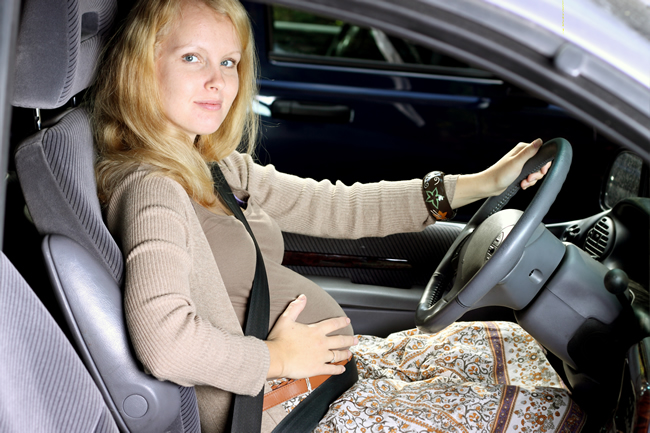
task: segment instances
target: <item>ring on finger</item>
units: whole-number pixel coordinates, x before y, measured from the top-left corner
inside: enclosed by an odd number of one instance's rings
[[[332,360],[329,362],[330,364],[335,362],[336,356],[335,352],[332,350],[329,351],[332,352]]]

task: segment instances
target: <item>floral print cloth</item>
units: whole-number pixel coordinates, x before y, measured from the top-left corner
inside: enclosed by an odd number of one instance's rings
[[[568,391],[545,357],[544,350],[532,337],[516,324],[508,322],[456,322],[437,334],[421,334],[416,329],[392,334],[386,338],[360,336],[358,345],[351,349],[355,353],[360,380],[332,404],[314,433],[339,432],[483,432],[487,433],[508,432],[579,432],[587,417],[572,400]],[[300,398],[284,407],[289,411],[299,402]]]

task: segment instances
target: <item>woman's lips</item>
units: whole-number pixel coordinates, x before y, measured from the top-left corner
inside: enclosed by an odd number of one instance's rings
[[[222,105],[223,104],[219,101],[198,101],[194,103],[196,104],[203,109],[210,111],[215,111],[220,109]]]

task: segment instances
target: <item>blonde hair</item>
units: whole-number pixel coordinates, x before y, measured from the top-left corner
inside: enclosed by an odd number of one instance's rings
[[[253,153],[258,126],[258,119],[251,106],[257,91],[257,60],[251,26],[247,13],[238,0],[141,0],[132,9],[121,32],[104,60],[93,93],[91,108],[98,154],[96,173],[100,201],[106,203],[124,176],[141,164],[149,164],[154,172],[169,176],[181,184],[190,197],[208,208],[216,203],[212,179],[207,162],[219,161],[238,148]],[[167,119],[162,108],[155,72],[155,56],[157,48],[181,14],[182,6],[188,1],[202,3],[230,19],[241,42],[242,56],[238,64],[239,90],[228,114],[216,132],[198,137],[194,143]]]

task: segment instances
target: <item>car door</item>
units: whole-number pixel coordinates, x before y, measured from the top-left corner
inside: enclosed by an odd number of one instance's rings
[[[258,155],[262,163],[273,163],[279,170],[305,177],[336,180],[346,183],[419,178],[433,169],[451,173],[471,173],[480,171],[496,161],[520,141],[531,141],[539,136],[547,141],[560,135],[571,142],[578,157],[597,151],[613,151],[615,146],[558,107],[537,98],[485,71],[376,29],[279,6],[245,3],[253,20],[261,67],[259,110],[263,120],[263,138]],[[573,168],[568,181],[569,189],[580,188],[580,196],[565,192],[550,211],[547,222],[581,218],[600,211],[598,200],[602,178],[585,187],[584,178],[594,172],[605,172],[605,167],[584,167]],[[475,205],[460,210],[457,220],[466,221],[479,206]],[[513,206],[522,208],[527,202],[526,198],[516,197]]]

